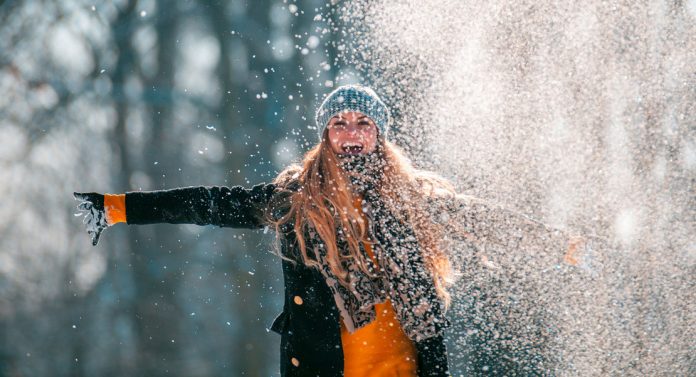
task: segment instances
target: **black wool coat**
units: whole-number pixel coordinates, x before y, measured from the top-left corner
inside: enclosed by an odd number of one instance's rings
[[[294,263],[282,260],[284,280],[284,308],[272,323],[271,330],[281,335],[280,355],[282,376],[342,376],[344,365],[339,312],[329,288],[319,270],[307,267],[302,263]],[[127,192],[125,197],[127,224],[148,224],[159,223],[213,225],[224,227],[258,229],[267,225],[262,219],[264,210],[269,209],[279,215],[287,204],[287,190],[281,190],[272,183],[261,183],[251,187],[197,186],[178,188],[168,190]],[[447,352],[443,336],[436,336],[416,343],[418,376],[449,376]],[[281,239],[281,251],[283,255],[297,258],[299,253],[294,233],[289,227],[284,229]]]

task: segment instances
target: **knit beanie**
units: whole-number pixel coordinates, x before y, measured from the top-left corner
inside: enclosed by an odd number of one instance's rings
[[[352,111],[359,112],[367,116],[374,121],[381,135],[386,139],[391,120],[391,115],[389,109],[374,91],[370,88],[365,86],[355,84],[353,85],[344,85],[337,88],[326,97],[316,112],[315,119],[320,140],[327,125],[330,119],[339,113],[346,111]]]

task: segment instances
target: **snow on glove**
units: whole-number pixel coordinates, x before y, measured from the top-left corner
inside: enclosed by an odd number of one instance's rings
[[[93,246],[97,245],[101,232],[111,224],[108,224],[104,207],[104,195],[96,193],[80,193],[74,192],[75,199],[82,202],[76,207],[85,214],[86,214],[82,222],[86,225],[86,230],[91,237]]]

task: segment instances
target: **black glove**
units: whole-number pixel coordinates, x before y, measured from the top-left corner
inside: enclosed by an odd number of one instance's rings
[[[75,199],[82,202],[77,206],[78,210],[84,211],[86,215],[83,220],[86,225],[88,234],[91,235],[93,247],[97,245],[101,232],[109,226],[107,222],[104,206],[104,195],[96,193],[80,193],[74,192]]]

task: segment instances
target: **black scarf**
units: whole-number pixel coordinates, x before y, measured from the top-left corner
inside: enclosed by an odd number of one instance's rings
[[[340,156],[342,168],[351,174],[351,183],[363,195],[363,210],[369,221],[370,238],[373,242],[372,247],[380,268],[379,272],[372,260],[367,255],[362,244],[360,246],[371,273],[378,273],[378,277],[372,279],[353,263],[344,262],[343,267],[349,272],[351,290],[341,285],[331,271],[326,260],[326,249],[320,238],[310,226],[309,233],[314,241],[315,252],[322,265],[321,272],[332,292],[337,306],[347,328],[351,333],[373,321],[376,317],[374,305],[390,299],[395,312],[406,335],[415,342],[438,335],[451,324],[444,314],[444,304],[436,293],[432,274],[425,264],[421,252],[415,233],[410,224],[400,221],[386,207],[380,198],[377,189],[384,166],[378,153],[373,154]],[[340,252],[347,253],[347,244],[338,233],[338,246]]]
[[[339,161],[339,165],[342,169],[350,178],[351,189],[356,193],[363,194],[369,190],[376,190],[382,178],[386,162],[381,153],[377,150],[366,154],[337,154]]]

